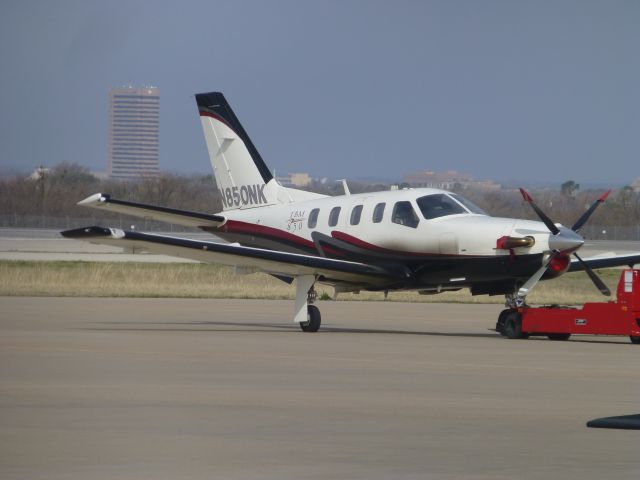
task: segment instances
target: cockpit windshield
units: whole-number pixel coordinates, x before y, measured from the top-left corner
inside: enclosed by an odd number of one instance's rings
[[[450,194],[450,196],[463,205],[472,213],[475,214],[487,215],[489,214],[479,207],[474,203],[466,198],[456,194]]]
[[[450,215],[471,213],[482,214],[487,214],[470,201],[454,194],[449,195],[445,194],[434,194],[418,198],[416,202],[422,213],[425,219],[432,219]]]

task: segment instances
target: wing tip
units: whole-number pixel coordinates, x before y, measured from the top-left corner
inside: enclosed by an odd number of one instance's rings
[[[110,198],[110,194],[96,193],[78,202],[77,201],[77,205],[82,206],[94,206],[107,202]]]
[[[92,226],[88,227],[84,227],[80,228],[61,231],[60,233],[63,237],[68,238],[78,238],[99,237],[112,236],[113,233],[111,229],[103,227],[97,226]]]

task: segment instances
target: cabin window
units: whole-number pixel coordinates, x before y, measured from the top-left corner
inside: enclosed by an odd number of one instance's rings
[[[378,203],[375,207],[373,213],[372,219],[374,223],[379,223],[382,221],[386,204],[384,203]]]
[[[432,219],[448,215],[468,213],[462,206],[447,195],[443,194],[435,194],[433,195],[429,195],[418,198],[416,201],[425,219]]]
[[[317,221],[319,213],[319,208],[314,208],[316,209],[311,210],[308,220],[308,228],[315,228],[317,224]]]
[[[419,219],[416,214],[410,202],[408,201],[400,201],[395,204],[393,209],[392,218],[392,222],[402,225],[411,227],[416,228],[419,222]]]
[[[353,209],[351,213],[350,220],[350,224],[353,225],[358,225],[360,222],[363,206],[364,205],[358,205],[353,208]]]
[[[329,226],[333,227],[337,225],[339,218],[341,207],[335,207],[330,211],[329,220]]]

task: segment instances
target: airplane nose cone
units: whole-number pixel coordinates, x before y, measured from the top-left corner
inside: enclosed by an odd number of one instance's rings
[[[557,250],[563,252],[569,252],[574,251],[581,247],[584,243],[584,239],[579,235],[571,230],[564,228],[555,235],[550,235],[549,242],[549,247],[553,250]]]

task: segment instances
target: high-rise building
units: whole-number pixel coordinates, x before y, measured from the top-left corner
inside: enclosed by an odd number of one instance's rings
[[[154,87],[135,88],[126,87],[109,89],[109,95],[108,172],[110,177],[120,179],[137,179],[143,177],[159,176],[159,89]]]

